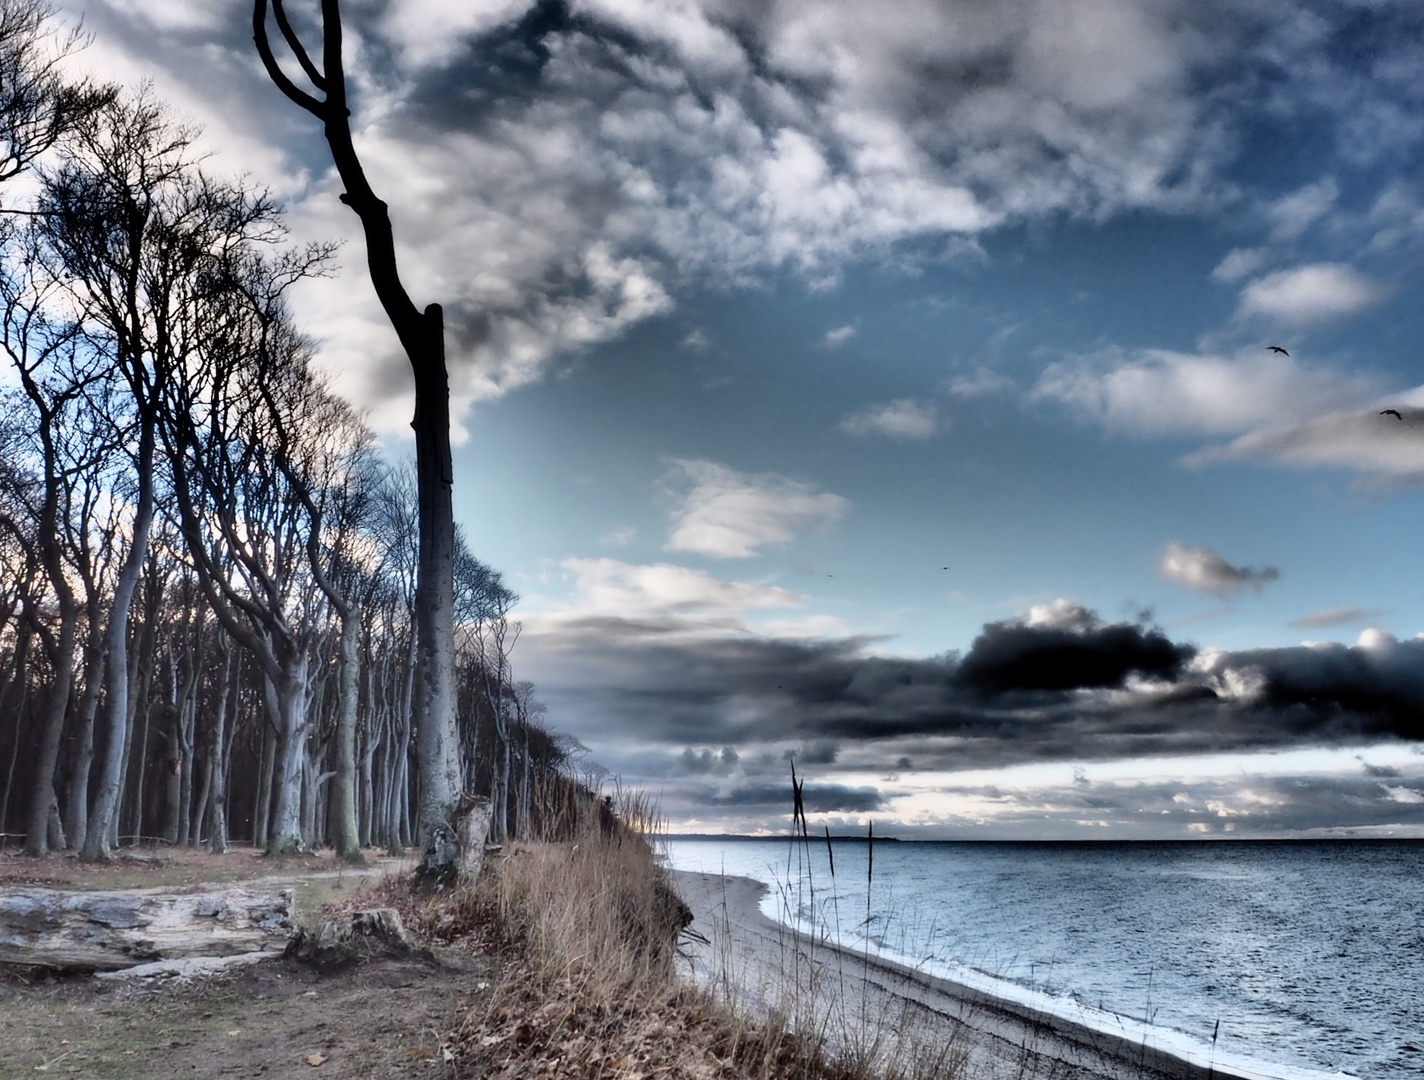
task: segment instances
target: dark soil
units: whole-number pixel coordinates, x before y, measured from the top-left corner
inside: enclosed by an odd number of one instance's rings
[[[471,1006],[488,993],[492,979],[489,961],[451,951],[434,963],[379,958],[327,977],[295,962],[273,959],[233,973],[183,980],[140,980],[118,983],[75,977],[26,982],[14,975],[0,982],[0,1077],[70,1076],[106,1080],[168,1080],[214,1077],[379,1080],[396,1077],[464,1078],[453,1035]]]

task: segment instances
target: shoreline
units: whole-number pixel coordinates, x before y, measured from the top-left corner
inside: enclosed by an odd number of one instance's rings
[[[1268,1074],[1192,1060],[1183,1054],[1023,1005],[947,978],[809,937],[763,915],[759,904],[768,887],[753,879],[690,871],[672,871],[673,882],[694,914],[693,928],[710,940],[687,949],[693,977],[743,1007],[786,1016],[787,1022],[826,1041],[833,1051],[905,1066],[914,1060],[937,1061],[947,1074],[989,1080],[1265,1080]]]

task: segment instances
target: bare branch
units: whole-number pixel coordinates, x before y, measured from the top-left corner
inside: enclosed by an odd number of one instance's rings
[[[324,122],[328,114],[328,105],[297,87],[284,73],[272,50],[267,30],[267,0],[254,0],[253,21],[254,42],[262,62],[270,78],[282,93],[295,103]],[[305,63],[311,63],[308,57]]]
[[[285,13],[284,0],[272,0],[274,17],[289,47],[312,83],[317,89],[325,92],[327,88],[326,80],[312,60],[291,25]]]

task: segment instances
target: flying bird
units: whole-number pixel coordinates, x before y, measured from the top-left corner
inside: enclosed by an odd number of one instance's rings
[[[1267,346],[1268,350],[1283,355],[1288,356],[1290,355],[1285,348],[1277,345]]]
[[[1398,420],[1402,420],[1402,416],[1399,411],[1391,408],[1380,411],[1380,416],[1392,416]]]

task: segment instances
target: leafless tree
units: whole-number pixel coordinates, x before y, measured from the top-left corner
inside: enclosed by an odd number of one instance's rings
[[[158,441],[166,385],[172,374],[190,361],[209,325],[204,308],[214,266],[231,247],[265,236],[276,210],[263,198],[212,181],[194,166],[191,149],[194,131],[173,123],[148,90],[131,97],[115,97],[81,121],[68,140],[63,164],[46,178],[36,221],[43,243],[38,254],[70,296],[73,321],[93,350],[107,358],[122,381],[134,420],[126,445],[134,486],[128,550],[116,578],[105,644],[108,657],[104,724],[107,748],[84,850],[86,859],[105,858],[123,778],[130,700],[128,651],[130,608],[147,556],[160,479]]]
[[[463,783],[455,716],[453,574],[455,554],[448,376],[445,358],[442,308],[436,303],[418,310],[400,279],[388,206],[372,190],[352,140],[348,91],[342,52],[343,29],[339,0],[320,0],[321,51],[319,64],[294,29],[280,0],[253,0],[253,26],[256,49],[271,79],[285,96],[320,120],[333,162],[346,191],[340,197],[358,216],[365,236],[369,271],[374,288],[411,364],[415,385],[415,432],[419,496],[420,554],[416,611],[419,660],[418,735],[421,798],[420,827],[429,871],[448,874],[455,849],[436,843],[437,836],[450,837]],[[268,22],[274,23],[312,92],[301,88],[283,69],[272,48]]]
[[[21,173],[58,142],[72,127],[114,96],[114,89],[64,78],[59,69],[60,60],[83,44],[83,34],[77,29],[65,33],[56,26],[51,6],[43,0],[0,0],[0,183]]]

